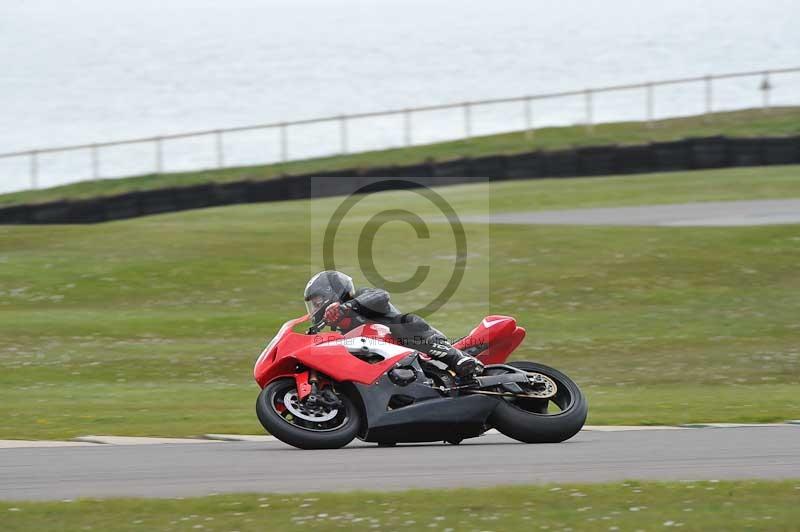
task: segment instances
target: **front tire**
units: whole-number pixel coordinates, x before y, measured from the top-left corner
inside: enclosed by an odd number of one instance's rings
[[[520,399],[502,400],[489,419],[490,423],[504,435],[525,443],[556,443],[565,441],[579,432],[585,423],[588,411],[587,401],[577,385],[569,377],[557,370],[546,365],[530,362],[510,362],[509,365],[527,372],[540,373],[555,381],[558,389],[555,396],[550,399]],[[556,413],[549,413],[551,401],[561,410]]]
[[[351,399],[342,394],[337,394],[343,405],[340,409],[330,409],[326,412],[315,411],[310,413],[296,398],[296,383],[294,378],[282,378],[269,383],[259,394],[256,404],[257,415],[263,427],[270,433],[283,442],[301,449],[334,449],[344,447],[354,439],[359,431],[361,423],[361,415]]]

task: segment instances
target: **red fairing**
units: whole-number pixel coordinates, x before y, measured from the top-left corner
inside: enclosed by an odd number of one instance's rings
[[[306,321],[308,317],[304,316],[285,323],[278,333],[260,355],[254,369],[255,381],[263,388],[270,382],[281,377],[292,377],[296,379],[299,394],[304,398],[310,391],[308,369],[316,370],[337,382],[354,382],[372,385],[398,361],[415,350],[400,345],[391,335],[389,328],[384,325],[372,323],[358,327],[344,335],[337,332],[329,332],[312,335],[295,332],[293,327]],[[483,351],[476,357],[486,364],[502,364],[525,338],[525,330],[517,326],[514,318],[498,315],[487,316],[467,337],[454,344],[461,350],[480,345]],[[367,345],[369,351],[385,357],[381,363],[367,363],[352,354]]]
[[[311,335],[294,332],[291,327],[307,320],[306,316],[287,322],[259,358],[254,369],[255,380],[262,388],[277,378],[287,376],[296,376],[299,366],[317,370],[338,382],[350,381],[365,384],[373,384],[399,360],[414,350],[383,341],[382,338],[388,331],[381,331],[380,326],[370,325],[362,326],[352,331],[345,336],[335,332],[328,332]],[[386,351],[387,355],[383,362],[371,364],[359,359],[348,351],[348,347],[357,346],[358,337],[368,337],[372,348]],[[304,381],[300,378],[298,384]]]
[[[271,363],[275,361],[278,348],[284,338],[291,332],[293,327],[308,320],[308,315],[303,316],[292,320],[290,320],[283,324],[279,331],[262,352],[257,360],[254,374],[256,373],[259,367],[265,364]]]
[[[389,327],[381,324],[373,323],[369,323],[358,327],[349,332],[344,335],[345,338],[367,337],[386,342],[399,345],[399,342],[394,338],[391,335]]]
[[[489,346],[476,357],[485,364],[504,364],[508,357],[519,345],[525,337],[525,329],[517,326],[515,318],[499,315],[492,315],[484,318],[479,325],[472,330],[469,335],[454,344],[456,348],[464,350],[474,346]]]

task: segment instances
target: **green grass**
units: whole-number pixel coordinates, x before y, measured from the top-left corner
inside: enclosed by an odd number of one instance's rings
[[[180,499],[122,499],[24,503],[0,503],[4,531],[75,530],[141,531],[145,530],[180,531],[333,530],[465,531],[596,530],[651,530],[672,529],[704,531],[741,530],[800,530],[800,507],[796,504],[800,488],[799,481],[678,482],[662,483],[632,482],[610,484],[502,487],[485,489],[437,490],[417,490],[394,493],[357,492],[336,494],[322,493],[264,496],[249,494]]]
[[[800,108],[796,107],[774,108],[766,113],[759,109],[715,113],[711,120],[698,116],[660,120],[652,128],[643,122],[625,122],[598,124],[590,134],[583,126],[553,127],[538,129],[532,139],[521,132],[493,135],[413,147],[392,149],[342,156],[335,156],[277,164],[203,171],[140,176],[121,179],[89,181],[46,189],[0,195],[0,206],[63,199],[110,195],[139,190],[248,179],[260,180],[286,174],[324,173],[344,169],[421,163],[428,159],[439,160],[525,152],[540,149],[557,149],[578,146],[610,144],[630,144],[723,134],[737,137],[791,135],[800,133]]]
[[[301,288],[316,267],[323,224],[341,199],[249,205],[193,211],[93,226],[0,227],[0,438],[65,438],[88,434],[171,435],[262,432],[252,408],[258,391],[251,374],[255,357],[284,320],[302,314]],[[466,224],[469,249],[467,277],[456,294],[431,320],[447,334],[459,337],[489,312],[515,315],[530,333],[516,356],[557,366],[575,378],[589,396],[590,423],[663,424],[720,421],[772,421],[798,418],[800,376],[800,227],[796,225],[724,228],[521,226]],[[465,185],[437,189],[460,214],[547,208],[759,198],[800,198],[800,167],[791,166],[623,177]],[[421,262],[433,265],[433,275],[415,294],[397,294],[396,303],[405,310],[439,290],[453,268],[452,238],[446,224],[431,224],[431,239],[419,241],[409,226],[394,222],[383,226],[376,241],[377,270],[393,280],[405,279]],[[364,283],[354,244],[365,220],[388,205],[431,216],[437,213],[413,192],[392,192],[366,198],[343,224],[336,250],[338,265]]]

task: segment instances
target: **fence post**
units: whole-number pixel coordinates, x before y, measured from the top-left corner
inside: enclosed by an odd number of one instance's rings
[[[650,129],[654,127],[653,119],[654,121],[654,87],[652,82],[648,82],[646,86],[646,116],[647,124]]]
[[[764,76],[759,88],[762,92],[763,97],[762,106],[762,111],[766,113],[769,109],[770,105],[770,91],[772,87],[770,80],[770,72],[765,70]]]
[[[161,174],[163,171],[163,154],[162,137],[155,137],[155,164],[156,174]]]
[[[590,88],[585,91],[585,101],[586,121],[585,125],[587,133],[592,133],[594,128],[593,121],[593,92]]]
[[[217,168],[223,168],[225,163],[224,158],[224,152],[223,135],[222,131],[218,130],[214,133],[215,137],[216,157]]]
[[[91,147],[91,155],[92,173],[93,179],[97,180],[100,176],[99,169],[99,160],[98,147],[95,143]]]
[[[39,175],[38,160],[38,151],[34,150],[30,152],[30,172],[31,186],[33,190],[38,188]]]
[[[530,141],[534,136],[535,131],[533,125],[532,100],[530,96],[529,96],[524,99],[525,126],[525,138]]]
[[[341,154],[346,154],[348,150],[348,139],[347,120],[347,116],[343,115],[339,117],[340,127],[340,150]]]
[[[713,108],[713,94],[712,79],[713,79],[711,75],[706,75],[704,79],[705,91],[705,121],[710,121]]]
[[[406,148],[412,146],[412,118],[410,110],[406,109],[403,113],[404,121],[404,140]]]
[[[462,104],[463,110],[464,123],[465,133],[465,138],[467,139],[471,138],[472,133],[471,120],[471,102],[466,102]]]
[[[285,163],[288,161],[288,126],[286,123],[282,123],[279,129],[280,139],[280,143],[281,161]]]

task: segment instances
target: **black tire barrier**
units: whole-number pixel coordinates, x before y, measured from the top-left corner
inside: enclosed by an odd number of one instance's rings
[[[299,199],[308,199],[310,197],[310,176],[289,176],[284,178],[283,177],[284,187],[284,199],[292,200]]]
[[[397,171],[396,177],[402,177],[415,178],[413,179],[431,177],[433,174],[432,165],[427,162],[426,163],[399,167],[394,167]]]
[[[283,195],[282,191],[283,187],[283,178],[277,178],[260,181],[255,181],[250,184],[249,192],[250,198],[253,202],[268,202],[279,201],[283,199]]]
[[[685,140],[662,142],[654,143],[650,145],[653,151],[654,167],[659,171],[677,171],[689,169],[691,166],[691,159],[689,141]]]
[[[170,212],[244,203],[280,201],[345,195],[380,178],[395,177],[400,179],[384,182],[387,190],[408,187],[401,178],[406,178],[418,186],[440,186],[472,182],[642,173],[743,166],[789,164],[800,163],[800,136],[751,138],[732,138],[717,136],[626,146],[596,146],[550,151],[540,151],[426,162],[412,165],[348,169],[305,175],[290,175],[269,179],[215,183],[141,191],[97,198],[0,207],[0,224],[61,224],[96,223]]]
[[[397,172],[396,168],[392,166],[388,166],[384,167],[373,167],[365,168],[361,169],[358,175],[363,178],[367,178],[390,177],[395,176]]]
[[[766,164],[790,164],[800,161],[800,137],[771,137],[762,139],[763,159]]]
[[[106,206],[102,203],[90,200],[82,200],[80,201],[69,202],[69,211],[67,223],[99,223],[107,220]]]
[[[31,207],[24,205],[15,206],[0,208],[0,224],[26,224],[30,223],[30,213]]]
[[[599,175],[610,175],[614,173],[617,146],[597,146],[595,147],[582,147],[577,150],[578,162],[578,171],[580,175],[588,176]]]
[[[729,162],[731,166],[756,166],[764,164],[762,139],[758,138],[733,138],[728,140],[728,150]]]
[[[220,184],[215,184],[212,189],[212,200],[214,205],[229,205],[249,202],[250,181],[242,181]]]
[[[469,159],[469,170],[468,175],[474,177],[485,178],[489,176],[499,180],[505,178],[507,171],[507,162],[508,156],[501,155],[499,156],[489,156]]]
[[[456,176],[465,176],[469,174],[469,159],[464,159],[448,160],[440,162],[434,164],[432,170],[432,177],[437,178]]]
[[[140,208],[138,193],[127,193],[106,198],[102,203],[105,208],[106,220],[111,221],[137,217],[142,215]]]
[[[652,172],[656,168],[654,160],[653,149],[648,145],[632,145],[628,146],[618,146],[614,151],[613,174],[631,174]]]
[[[579,175],[578,156],[577,151],[573,149],[571,150],[562,150],[542,152],[544,164],[544,177],[573,177]]]
[[[143,215],[150,215],[177,211],[178,207],[175,199],[174,188],[167,188],[144,191],[137,192],[140,214]]]
[[[692,162],[691,168],[696,169],[700,169],[719,168],[727,166],[727,142],[725,137],[707,137],[690,139],[690,143]]]
[[[60,223],[76,223],[70,218],[71,202],[63,201],[58,201],[34,206],[32,206],[29,212],[29,217],[30,223],[37,224]]]
[[[176,188],[174,191],[174,201],[179,210],[186,210],[203,208],[214,205],[213,196],[214,184],[206,184],[194,186]]]
[[[504,178],[499,178],[494,176],[490,176],[493,180],[502,179],[524,179],[544,177],[546,173],[544,161],[544,156],[539,152],[525,153],[517,155],[511,155],[506,157],[506,174]]]

